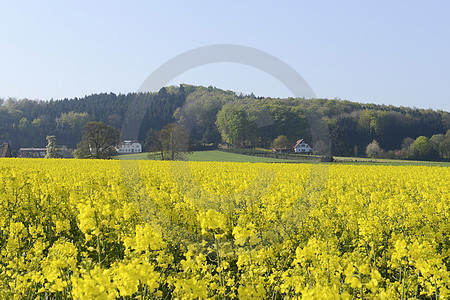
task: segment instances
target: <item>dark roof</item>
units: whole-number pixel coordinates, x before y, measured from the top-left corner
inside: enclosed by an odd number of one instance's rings
[[[6,142],[0,142],[0,157],[12,157],[9,143],[5,141]]]

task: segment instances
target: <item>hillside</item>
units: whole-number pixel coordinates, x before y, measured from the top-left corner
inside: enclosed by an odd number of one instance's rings
[[[142,123],[139,120],[137,139],[147,147],[149,143],[148,135],[162,128],[166,124],[177,121],[189,130],[193,147],[200,147],[207,144],[217,144],[223,141],[235,147],[269,147],[277,136],[284,135],[291,141],[301,138],[312,140],[307,116],[313,114],[317,120],[326,127],[331,141],[331,154],[342,156],[365,156],[366,146],[375,139],[385,151],[401,149],[405,138],[430,137],[439,134],[443,135],[450,127],[450,112],[371,104],[367,104],[335,99],[287,99],[269,98],[238,94],[232,91],[226,91],[213,87],[182,85],[163,88],[157,93],[142,93],[116,94],[110,93],[96,94],[80,98],[45,101],[23,99],[19,100],[12,99],[0,100],[0,140],[9,140],[13,150],[23,147],[43,147],[46,143],[45,136],[56,135],[58,144],[74,147],[80,139],[83,126],[89,120],[102,121],[119,129],[123,127],[127,112],[138,111],[142,116]],[[141,119],[132,115],[128,119],[132,121]]]

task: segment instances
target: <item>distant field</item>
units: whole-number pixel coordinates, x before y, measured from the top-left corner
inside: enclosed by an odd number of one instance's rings
[[[272,158],[260,157],[231,153],[215,150],[209,151],[195,151],[187,155],[187,161],[207,161],[230,162],[260,162],[264,163],[283,162],[294,162],[291,160]],[[148,153],[141,153],[139,154],[127,154],[116,157],[121,160],[148,160]]]
[[[318,163],[312,160],[312,156],[298,155],[293,155],[293,159],[285,159],[265,157],[233,153],[216,150],[212,150],[208,151],[195,151],[187,155],[187,161],[207,161],[230,162],[250,162],[283,163]],[[344,164],[367,165],[381,165],[404,166],[410,165],[421,166],[437,166],[450,167],[450,162],[416,161],[381,159],[363,158],[343,157],[334,157],[336,161],[334,164]],[[148,153],[140,153],[138,154],[126,154],[117,156],[118,159],[123,160],[148,160]]]
[[[386,159],[379,159],[365,158],[343,157],[334,157],[337,163],[348,164],[375,165],[383,165],[402,166],[406,166],[410,165],[415,166],[437,166],[450,167],[450,162],[421,161],[400,160]]]
[[[450,167],[450,162],[428,161],[418,161],[404,160],[384,159],[370,158],[348,157],[340,157],[334,156],[335,161],[334,164],[344,164],[367,165],[381,165],[404,166],[441,166]],[[271,150],[259,148],[254,149],[234,149],[226,150],[230,153],[254,157],[253,156],[286,160],[292,163],[319,163],[321,156],[316,155],[294,154],[293,153],[289,154],[284,153],[282,154],[274,154]]]

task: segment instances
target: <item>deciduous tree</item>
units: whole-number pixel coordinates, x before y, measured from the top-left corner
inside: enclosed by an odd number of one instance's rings
[[[376,140],[374,140],[369,144],[367,145],[366,150],[366,154],[367,156],[372,158],[379,157],[382,155],[383,151]]]
[[[419,136],[412,144],[410,150],[410,158],[417,159],[431,159],[433,155],[433,149],[432,145],[430,141],[427,137],[423,136]]]
[[[174,122],[165,126],[160,132],[158,136],[159,144],[158,146],[160,147],[162,155],[162,159],[167,160],[183,160],[186,154],[189,150],[189,134],[184,128]]]
[[[117,129],[102,122],[88,122],[84,127],[82,139],[74,153],[76,158],[87,158],[106,159],[111,157],[116,152],[115,147],[119,145],[120,134]]]
[[[55,158],[57,157],[56,142],[56,137],[52,135],[51,136],[47,136],[46,138],[48,142],[46,149],[47,149],[47,154],[46,152],[45,158]]]
[[[281,135],[274,139],[273,143],[273,147],[276,148],[287,148],[291,146],[292,146],[292,144],[287,137],[288,136],[282,135]]]
[[[216,123],[224,141],[230,144],[235,147],[240,147],[245,146],[247,141],[251,140],[251,133],[254,132],[254,125],[249,119],[246,111],[232,104],[229,104],[224,106],[218,114]]]

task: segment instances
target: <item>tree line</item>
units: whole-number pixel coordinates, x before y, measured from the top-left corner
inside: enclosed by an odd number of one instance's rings
[[[82,139],[82,132],[85,124],[92,121],[102,122],[118,129],[123,127],[127,112],[132,105],[145,104],[139,113],[143,115],[137,138],[148,149],[155,146],[155,136],[160,133],[164,126],[175,122],[188,133],[190,146],[194,149],[215,146],[223,142],[232,147],[271,147],[275,138],[284,135],[288,143],[293,143],[301,137],[311,142],[313,136],[309,123],[311,116],[326,129],[331,142],[316,140],[312,146],[318,145],[318,149],[330,146],[331,154],[338,156],[368,156],[367,147],[375,140],[383,155],[404,158],[413,158],[418,153],[406,148],[404,143],[424,136],[432,149],[427,159],[446,158],[446,148],[447,131],[450,127],[450,114],[445,111],[360,103],[336,99],[271,98],[240,94],[211,87],[184,85],[163,88],[157,93],[142,93],[116,94],[110,93],[96,94],[80,98],[44,101],[7,99],[0,100],[0,139],[10,141],[13,149],[24,147],[46,147],[46,135],[54,135],[59,144],[74,148]]]
[[[145,113],[145,117],[140,127],[138,140],[144,140],[147,131],[152,128],[159,130],[167,124],[175,121],[173,115],[176,108],[182,105],[185,99],[183,89],[177,87],[176,91],[156,93],[136,93],[122,94],[106,93],[90,95],[82,98],[42,101],[26,99],[19,100],[12,98],[0,99],[0,140],[6,140],[10,142],[12,149],[17,150],[22,147],[46,147],[46,136],[54,135],[59,143],[73,149],[81,139],[83,129],[85,124],[92,121],[102,122],[121,130],[127,110],[134,103],[147,103],[148,108]],[[171,91],[172,87],[167,89]]]
[[[446,160],[450,160],[450,129],[444,134],[436,134],[429,138],[425,136],[420,136],[415,139],[408,137],[403,140],[401,149],[391,150],[387,151],[381,148],[378,142],[374,139],[366,148],[366,156],[374,158],[390,158],[426,160],[442,159]]]

